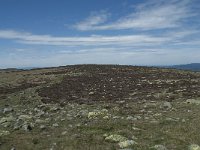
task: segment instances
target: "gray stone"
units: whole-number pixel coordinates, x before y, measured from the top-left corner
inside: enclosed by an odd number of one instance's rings
[[[32,116],[26,115],[21,115],[17,118],[20,120],[27,121],[27,120],[31,120],[32,118]]]
[[[187,121],[184,119],[182,119],[181,122],[185,123]]]
[[[46,121],[41,119],[37,119],[36,118],[35,123],[39,124],[46,123]]]
[[[168,117],[164,120],[168,121],[172,121],[177,122],[179,120],[175,118],[172,118]]]
[[[13,129],[15,130],[19,130],[22,126],[22,124],[21,126],[19,122],[16,122],[14,125]]]
[[[115,142],[122,142],[127,140],[127,138],[117,134],[112,134],[114,135],[110,135],[105,138],[106,141]]]
[[[155,145],[153,148],[156,150],[167,150],[167,148],[163,145]]]
[[[9,113],[13,111],[14,110],[10,107],[6,108],[4,108],[3,111],[3,113]]]
[[[167,109],[171,109],[172,107],[171,103],[169,102],[165,102],[159,107],[162,108]]]
[[[1,124],[3,127],[7,127],[11,126],[11,122],[5,122]]]
[[[10,132],[8,132],[10,131],[0,130],[0,137],[2,137],[10,134]]]
[[[23,130],[26,131],[31,131],[32,130],[32,126],[29,124],[24,124],[22,127]]]
[[[127,148],[133,145],[137,144],[138,143],[132,140],[126,140],[124,141],[118,143],[118,144],[120,148]]]
[[[51,126],[56,127],[60,126],[56,123],[55,123]]]
[[[67,131],[64,131],[60,134],[62,135],[66,135],[67,133]]]
[[[128,120],[136,121],[137,119],[138,118],[134,118],[133,116],[129,116],[125,119]]]
[[[187,148],[190,150],[200,150],[200,146],[196,144],[192,144]]]
[[[140,131],[141,129],[138,128],[133,126],[132,129],[136,131]]]
[[[89,92],[89,95],[94,95],[94,92]]]
[[[0,124],[2,124],[6,122],[10,122],[15,121],[15,118],[12,116],[8,116],[10,117],[2,117],[0,120]]]
[[[44,125],[40,125],[40,129],[44,130],[45,128],[46,130],[46,126]]]
[[[198,100],[194,99],[189,99],[185,101],[187,102],[186,103],[190,104],[194,104],[199,105],[200,104],[200,100],[196,99]]]
[[[60,110],[60,108],[55,106],[54,106],[49,110],[52,111],[56,111]]]

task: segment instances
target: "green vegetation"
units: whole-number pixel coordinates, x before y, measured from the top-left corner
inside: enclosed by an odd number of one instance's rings
[[[199,87],[200,83],[200,74],[197,73],[164,69],[124,66],[106,66],[84,65],[82,66],[75,66],[24,71],[7,72],[3,71],[0,72],[0,149],[3,150],[14,148],[22,150],[48,149],[57,150],[74,150],[78,149],[87,150],[115,150],[128,148],[134,150],[143,150],[158,149],[156,150],[173,149],[179,150],[188,149],[197,149],[200,144],[200,132],[199,128],[200,120],[200,107],[199,103],[194,103],[199,101],[200,93]],[[84,80],[85,77],[92,77],[90,80]],[[57,93],[61,94],[56,100]],[[76,86],[72,87],[73,82]]]

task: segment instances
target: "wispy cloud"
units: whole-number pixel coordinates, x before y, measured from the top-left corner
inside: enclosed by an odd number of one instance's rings
[[[0,30],[0,39],[6,39],[14,41],[23,44],[41,45],[60,46],[70,46],[74,47],[79,46],[121,46],[125,47],[132,46],[153,46],[165,44],[170,43],[179,44],[179,45],[184,43],[185,41],[185,45],[188,43],[193,43],[192,39],[187,39],[188,37],[197,35],[200,31],[196,30],[186,30],[188,31],[180,30],[175,30],[177,31],[163,33],[162,35],[145,34],[125,35],[117,35],[113,36],[99,35],[95,35],[80,37],[82,36],[73,37],[75,36],[67,37],[60,37],[49,35],[38,35],[27,32],[22,32],[11,30]],[[199,40],[198,36],[195,40],[195,41],[199,41]],[[24,51],[24,49],[20,49],[17,51]]]
[[[85,19],[73,25],[69,23],[72,28],[68,29],[69,33],[69,36],[60,35],[56,28],[52,28],[52,32],[48,34],[39,34],[41,31],[36,28],[29,29],[35,32],[29,32],[9,29],[0,29],[0,40],[3,39],[3,44],[0,48],[0,67],[7,67],[24,66],[24,64],[27,66],[54,66],[70,64],[87,63],[99,63],[134,64],[143,65],[147,64],[152,65],[158,64],[160,65],[186,63],[195,62],[199,62],[200,53],[199,49],[200,43],[200,33],[198,19],[199,21],[200,14],[195,4],[200,4],[193,2],[199,0],[146,0],[141,2],[137,2],[137,5],[129,7],[127,11],[122,10],[129,13],[116,18],[121,13],[119,9],[110,10],[111,14],[107,11],[93,12]],[[113,17],[111,13],[116,13],[115,11],[119,12]],[[123,9],[125,9],[129,6],[124,5]],[[44,26],[44,32],[48,32],[50,28],[46,31]],[[91,31],[89,32],[79,32],[81,31]]]
[[[92,12],[90,16],[86,19],[85,20],[78,23],[73,26],[73,28],[80,30],[89,30],[95,26],[98,25],[102,24],[107,21],[107,20],[110,15],[110,14],[105,11],[102,11],[98,12]]]
[[[159,29],[174,28],[179,27],[182,25],[182,21],[187,18],[189,18],[197,14],[191,11],[193,10],[190,8],[190,4],[191,0],[171,0],[167,1],[161,0],[162,1],[153,0],[148,2],[134,7],[134,12],[122,17],[115,21],[111,22],[105,22],[107,18],[106,14],[99,13],[94,16],[87,18],[73,26],[78,30],[112,30],[131,29],[146,30]]]
[[[88,46],[93,46],[107,49],[110,47],[117,48],[121,47],[125,49],[128,47],[131,49],[131,47],[149,47],[163,45],[163,44],[168,45],[166,44],[175,45],[185,45],[189,44],[194,43],[192,40],[188,39],[188,37],[197,35],[200,32],[197,30],[175,30],[177,31],[163,33],[162,35],[147,34],[123,35],[116,35],[110,36],[102,35],[80,36],[75,36],[63,37],[48,35],[40,35],[34,34],[27,32],[22,32],[11,30],[0,30],[0,39],[6,39],[19,43],[29,45],[38,45],[57,46],[78,47],[82,46],[81,50],[82,48],[83,50],[83,46],[87,47]],[[25,51],[25,49],[19,49],[16,51]],[[198,36],[195,41],[199,41],[199,40]]]
[[[0,38],[7,39],[15,40],[17,42],[25,44],[29,44],[46,45],[56,45],[75,46],[81,46],[102,45],[122,45],[126,46],[131,45],[137,45],[154,44],[158,44],[166,42],[170,40],[172,38],[164,37],[158,37],[150,35],[128,35],[110,36],[94,35],[90,36],[80,37],[57,37],[49,35],[36,35],[29,33],[25,32],[21,32],[10,30],[0,30]]]

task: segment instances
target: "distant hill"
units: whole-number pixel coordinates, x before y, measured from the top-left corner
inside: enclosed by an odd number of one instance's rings
[[[200,71],[200,63],[193,63],[189,64],[177,65],[170,66],[166,66],[169,68],[172,68],[186,70],[196,71]]]

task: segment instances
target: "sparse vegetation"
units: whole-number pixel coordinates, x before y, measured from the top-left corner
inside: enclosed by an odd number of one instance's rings
[[[135,150],[161,149],[175,150],[192,149],[199,148],[200,142],[200,132],[199,128],[200,120],[200,107],[199,103],[200,93],[200,74],[196,72],[183,71],[171,69],[165,69],[141,67],[110,65],[79,65],[56,68],[42,69],[37,69],[26,71],[0,71],[0,116],[0,149],[5,150],[13,148],[24,150],[40,149],[65,150],[74,150],[78,149],[87,150],[105,150],[129,148]]]

